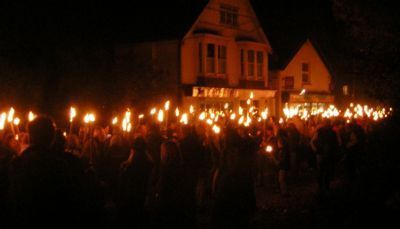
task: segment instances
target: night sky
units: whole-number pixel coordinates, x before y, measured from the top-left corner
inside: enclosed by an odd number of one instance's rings
[[[112,48],[115,44],[133,42],[139,40],[152,40],[160,38],[154,31],[160,32],[163,36],[175,34],[181,29],[187,19],[194,16],[189,14],[197,4],[203,4],[204,0],[175,0],[162,3],[147,1],[146,5],[140,5],[133,1],[129,4],[105,3],[95,2],[91,4],[83,3],[78,4],[56,2],[51,4],[41,5],[39,3],[6,5],[2,3],[0,13],[0,107],[12,104],[17,104],[24,108],[28,105],[45,111],[68,105],[71,101],[78,101],[83,104],[96,103],[100,106],[106,106],[116,98],[121,98],[117,85],[113,85],[111,71],[104,64],[112,61]],[[253,5],[273,48],[280,49],[291,46],[305,37],[312,37],[318,44],[329,64],[335,77],[335,84],[339,85],[344,82],[356,85],[361,88],[356,95],[393,102],[398,100],[398,90],[385,90],[384,94],[379,86],[392,89],[398,85],[399,61],[399,20],[392,3],[388,1],[334,0],[307,0],[303,1],[287,0],[274,1],[252,0]],[[363,90],[372,82],[376,82],[374,90]],[[175,22],[182,21],[182,23],[168,24],[169,19]]]

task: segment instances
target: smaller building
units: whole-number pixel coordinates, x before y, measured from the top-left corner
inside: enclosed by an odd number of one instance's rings
[[[271,77],[276,80],[277,96],[277,110],[281,112],[284,106],[295,107],[300,106],[300,108],[315,109],[323,108],[334,102],[334,97],[332,94],[332,75],[323,58],[310,39],[301,42],[297,47],[288,52],[286,57],[284,53],[277,53],[280,57],[277,62],[271,65]]]

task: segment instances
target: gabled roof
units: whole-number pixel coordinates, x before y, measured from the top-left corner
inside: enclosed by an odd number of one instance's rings
[[[196,20],[210,0],[177,0],[149,1],[145,0],[133,6],[127,7],[118,7],[120,12],[115,23],[117,34],[115,34],[115,43],[120,43],[143,42],[150,41],[171,40],[182,39],[185,34]],[[176,13],[176,9],[180,9],[178,13]]]
[[[304,37],[302,38],[294,39],[289,43],[273,46],[275,51],[270,59],[270,70],[281,70],[285,69],[295,56],[300,50],[307,41],[309,41],[317,53],[323,63],[329,72],[332,77],[333,73],[331,66],[325,57],[323,53],[316,40],[316,39],[309,37]]]

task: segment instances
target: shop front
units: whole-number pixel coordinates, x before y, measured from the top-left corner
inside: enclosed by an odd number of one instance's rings
[[[184,89],[184,93],[183,100],[182,98],[183,107],[187,108],[192,105],[199,110],[215,109],[216,110],[227,109],[237,110],[239,106],[243,107],[247,107],[247,101],[251,95],[253,96],[252,101],[252,105],[259,109],[263,109],[267,108],[272,116],[276,113],[275,108],[275,90],[252,89],[234,88],[212,87],[191,86]]]

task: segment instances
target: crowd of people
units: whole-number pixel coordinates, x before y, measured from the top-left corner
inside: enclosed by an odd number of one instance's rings
[[[70,130],[66,137],[55,125],[51,117],[39,116],[28,125],[26,132],[18,133],[18,138],[9,131],[1,132],[0,157],[0,215],[11,225],[26,226],[52,224],[75,226],[105,226],[149,228],[169,227],[174,228],[195,228],[198,223],[197,214],[202,208],[211,208],[210,224],[215,228],[247,227],[257,210],[255,187],[275,182],[282,199],[290,197],[291,188],[287,181],[288,174],[300,176],[306,171],[314,169],[318,186],[317,194],[322,196],[328,194],[338,162],[343,162],[346,173],[346,180],[349,186],[357,182],[357,172],[372,125],[370,121],[355,120],[349,123],[340,119],[310,119],[306,121],[296,118],[280,124],[272,118],[263,126],[258,123],[248,127],[232,125],[228,121],[220,133],[215,133],[203,124],[185,125],[171,123],[166,130],[154,122],[143,122],[130,133],[124,132],[118,127],[85,126]],[[273,174],[272,180],[268,174]]]

